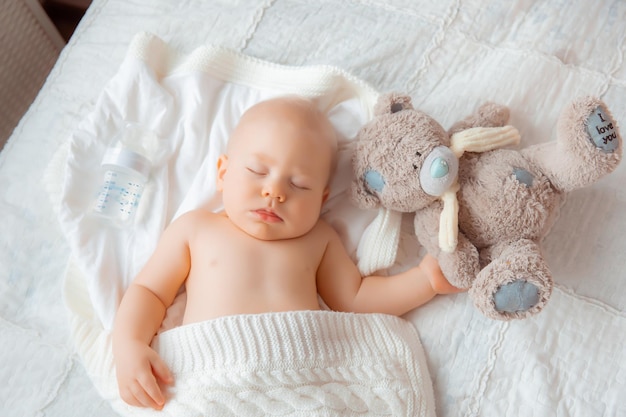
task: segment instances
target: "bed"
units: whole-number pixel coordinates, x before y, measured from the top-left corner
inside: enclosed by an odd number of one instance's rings
[[[94,0],[43,87],[0,155],[1,210],[0,259],[0,375],[5,382],[0,391],[0,414],[7,416],[115,416],[110,403],[99,395],[76,349],[67,303],[67,278],[75,267],[73,249],[59,220],[54,194],[55,174],[74,131],[97,107],[102,92],[119,71],[139,33],[164,43],[174,58],[189,56],[199,47],[211,44],[257,60],[292,68],[331,68],[371,92],[399,91],[410,94],[414,104],[448,127],[488,100],[505,104],[512,110],[510,123],[520,131],[522,146],[553,140],[559,111],[576,96],[596,95],[606,102],[618,123],[626,121],[626,4],[619,1],[492,2],[481,0],[407,1],[344,1],[254,0],[231,2]],[[626,257],[626,192],[626,167],[622,163],[615,172],[592,186],[571,193],[543,247],[556,283],[550,302],[540,314],[526,320],[505,322],[488,319],[477,312],[466,294],[442,296],[403,317],[416,328],[424,349],[438,416],[495,416],[499,415],[558,416],[626,416]],[[409,262],[416,254],[409,221],[404,223],[398,263]]]

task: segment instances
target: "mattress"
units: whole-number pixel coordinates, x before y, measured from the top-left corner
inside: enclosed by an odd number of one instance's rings
[[[10,416],[116,416],[109,403],[100,397],[76,352],[63,293],[72,250],[61,227],[49,191],[49,166],[79,124],[93,111],[106,84],[117,73],[137,32],[152,32],[183,57],[203,45],[214,45],[279,65],[297,66],[324,65],[341,69],[381,92],[398,91],[410,94],[414,104],[448,127],[488,100],[505,104],[512,110],[510,123],[520,131],[523,146],[554,140],[559,111],[576,96],[597,95],[605,101],[619,124],[626,120],[626,4],[618,1],[596,1],[492,2],[477,0],[412,1],[334,0],[315,2],[291,0],[225,2],[95,0],[53,69],[41,91],[0,154],[0,231],[0,375],[6,382],[0,389],[0,414]],[[501,415],[556,416],[625,415],[626,369],[626,265],[625,168],[623,163],[615,172],[594,185],[571,193],[543,246],[556,284],[550,303],[539,315],[522,321],[502,322],[485,318],[475,310],[467,294],[442,296],[403,317],[419,332],[433,385],[438,416],[492,416]],[[398,265],[410,263],[417,249],[409,218],[404,219]]]

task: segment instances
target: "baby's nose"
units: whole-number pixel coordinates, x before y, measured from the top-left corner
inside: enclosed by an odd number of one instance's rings
[[[262,196],[267,198],[276,199],[281,203],[285,201],[286,197],[286,194],[283,187],[276,181],[271,181],[264,185],[262,192]]]

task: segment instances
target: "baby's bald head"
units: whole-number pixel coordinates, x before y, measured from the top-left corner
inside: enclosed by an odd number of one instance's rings
[[[255,132],[268,126],[280,127],[293,132],[294,140],[304,140],[313,138],[321,146],[327,146],[332,159],[331,170],[335,169],[338,145],[335,131],[327,116],[319,110],[313,101],[297,96],[282,96],[257,103],[245,111],[232,134],[228,144],[227,153],[231,152],[238,146],[249,140],[254,140]]]

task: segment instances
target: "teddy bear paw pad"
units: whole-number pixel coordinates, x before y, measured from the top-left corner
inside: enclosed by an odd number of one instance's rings
[[[598,106],[592,114],[587,118],[587,131],[593,144],[604,152],[609,153],[613,152],[618,146],[617,130],[616,129],[615,123],[603,108],[602,106]]]
[[[524,280],[517,280],[504,285],[500,286],[494,295],[495,310],[499,312],[506,312],[510,313],[527,311],[538,303],[539,299],[539,290],[535,285]]]

